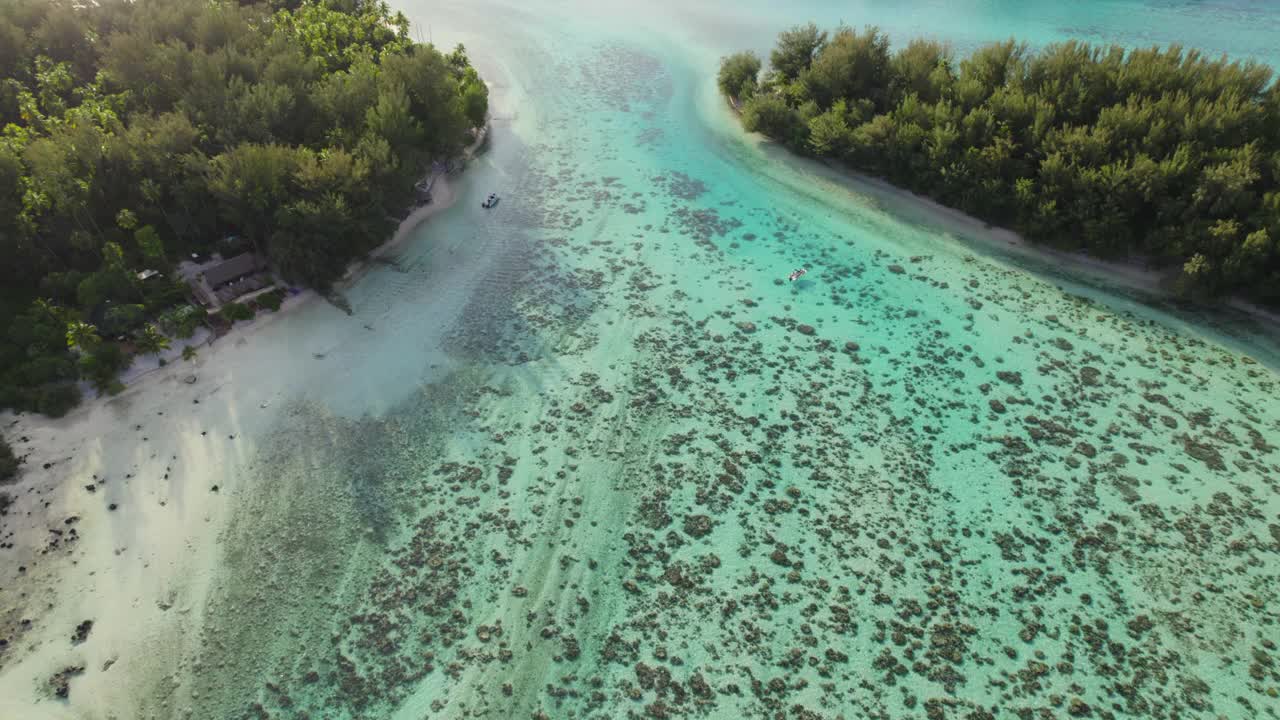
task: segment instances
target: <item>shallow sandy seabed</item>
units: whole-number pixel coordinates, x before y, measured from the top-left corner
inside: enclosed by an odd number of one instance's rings
[[[346,289],[353,315],[313,301],[219,341],[197,361],[152,374],[122,395],[59,422],[18,421],[19,451],[33,453],[3,527],[4,574],[0,579],[0,716],[68,718],[776,717],[1275,717],[1280,440],[1274,343],[1246,320],[1152,305],[1146,296],[974,241],[978,229],[897,195],[846,182],[741,136],[707,79],[715,53],[689,51],[652,16],[598,25],[596,15],[504,9],[500,28],[487,7],[447,4],[449,27],[427,7],[410,7],[443,46],[462,40],[496,89],[493,147],[454,186],[460,200]],[[493,212],[477,206],[491,189],[505,198]],[[811,273],[794,284],[781,278],[803,264]]]

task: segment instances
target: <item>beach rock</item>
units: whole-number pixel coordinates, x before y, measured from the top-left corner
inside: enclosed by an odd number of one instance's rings
[[[49,678],[49,685],[55,696],[60,699],[66,699],[69,695],[69,684],[71,679],[84,673],[85,671],[85,666],[81,665],[75,666],[67,666]]]
[[[701,698],[709,698],[714,695],[714,691],[701,673],[694,673],[689,680],[689,685],[694,694]]]
[[[85,620],[77,626],[71,639],[73,644],[77,645],[82,643],[87,639],[94,624],[92,620]]]
[[[579,642],[574,636],[565,635],[561,638],[564,648],[563,654],[566,659],[571,661],[579,658],[581,654]]]
[[[1091,707],[1079,698],[1074,698],[1069,702],[1068,713],[1073,717],[1086,717],[1091,715],[1092,711]]]
[[[699,538],[706,536],[711,532],[713,524],[710,516],[698,514],[685,516],[683,528],[684,532],[692,537]]]
[[[1187,454],[1203,463],[1208,467],[1215,470],[1225,470],[1226,466],[1222,459],[1221,454],[1213,447],[1195,440],[1189,436],[1184,436],[1184,450]]]
[[[197,382],[197,376],[193,374],[186,376],[183,380],[184,383],[189,384],[193,384]]]
[[[997,378],[1003,382],[1017,386],[1022,385],[1022,380],[1021,373],[1013,371],[997,371]]]

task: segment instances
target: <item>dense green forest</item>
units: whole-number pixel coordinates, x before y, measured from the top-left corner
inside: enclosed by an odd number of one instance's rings
[[[885,35],[873,27],[860,33],[843,26],[828,34],[811,24],[782,32],[762,77],[760,57],[744,52],[724,59],[718,77],[720,89],[738,104],[744,125],[803,153],[836,159],[991,222],[1012,226],[1031,239],[1107,257],[1133,254],[1178,269],[1178,288],[1197,298],[1235,292],[1273,305],[1280,302],[1280,92],[1267,66],[1211,58],[1178,47],[1129,50],[1068,42],[1033,52],[1014,41],[986,45],[959,61],[943,43],[916,39],[894,53]]]
[[[204,313],[186,303],[186,289],[170,276],[176,262],[190,253],[256,247],[288,280],[325,289],[357,257],[386,238],[392,221],[412,200],[413,186],[434,159],[446,159],[467,145],[487,114],[487,90],[460,47],[448,54],[411,41],[407,19],[377,0],[276,1],[248,4],[219,0],[100,0],[94,4],[54,0],[2,0],[0,4],[0,358],[0,406],[60,415],[79,401],[76,380],[86,379],[109,391],[132,352],[154,352],[167,344],[167,334],[190,334]],[[163,275],[143,281],[137,272],[155,269]]]

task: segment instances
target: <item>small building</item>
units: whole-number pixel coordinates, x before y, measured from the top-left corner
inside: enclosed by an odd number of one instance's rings
[[[265,263],[256,255],[252,253],[243,253],[206,269],[202,273],[206,282],[212,290],[216,291],[225,285],[258,273],[266,267]]]
[[[192,287],[200,301],[212,310],[241,296],[273,285],[274,281],[267,269],[266,262],[259,256],[253,253],[246,252],[207,267],[190,279]]]
[[[147,269],[139,272],[136,275],[137,279],[144,282],[160,275],[159,271],[152,269]]]

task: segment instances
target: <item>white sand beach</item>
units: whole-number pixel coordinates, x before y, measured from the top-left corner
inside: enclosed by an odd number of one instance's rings
[[[153,357],[139,359],[126,375],[126,390],[114,397],[91,398],[61,420],[35,415],[0,415],[0,428],[25,462],[17,482],[0,488],[13,499],[5,521],[6,564],[0,565],[0,639],[7,639],[9,655],[0,676],[0,718],[132,718],[131,703],[141,697],[164,695],[166,678],[181,678],[182,663],[199,639],[202,613],[220,552],[220,537],[241,489],[237,484],[253,460],[257,439],[285,408],[280,401],[309,380],[285,359],[298,354],[291,334],[274,332],[283,319],[320,299],[310,290],[288,299],[277,313],[263,313],[200,349],[194,361],[182,361],[173,348],[164,367]],[[443,176],[433,188],[434,202],[413,212],[374,256],[385,255],[456,198]],[[50,678],[68,668],[75,669],[70,703],[55,700]],[[72,642],[78,626],[86,620],[94,623],[83,642]]]

